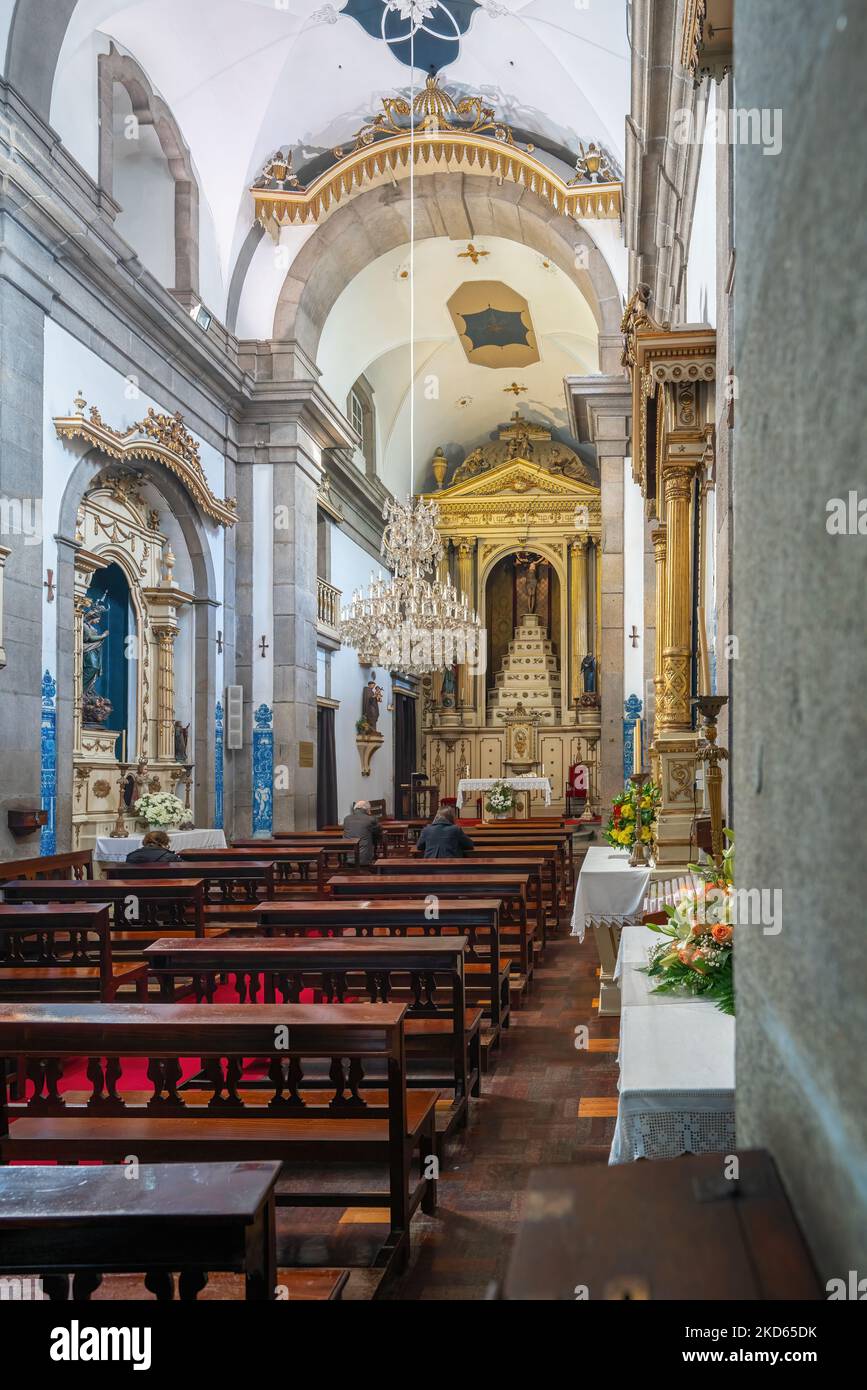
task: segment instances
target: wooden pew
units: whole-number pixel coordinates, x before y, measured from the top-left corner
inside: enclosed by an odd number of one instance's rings
[[[284,837],[268,839],[233,840],[230,848],[222,851],[221,855],[230,855],[234,852],[247,852],[258,858],[267,858],[288,869],[294,863],[303,863],[293,851],[317,849],[322,851],[324,872],[338,870],[350,864],[356,868],[360,865],[360,841],[353,837],[345,837],[337,834],[311,835],[304,837]]]
[[[519,995],[531,984],[534,968],[536,929],[528,914],[529,875],[515,872],[507,874],[458,872],[450,874],[444,869],[435,876],[421,872],[416,875],[394,875],[378,874],[347,876],[332,876],[328,885],[334,898],[362,897],[367,899],[416,897],[428,902],[432,899],[481,897],[498,899],[517,916],[514,925],[500,920],[500,952],[510,956],[512,967],[511,983]],[[448,865],[455,861],[441,861]]]
[[[107,867],[109,880],[128,881],[132,879],[162,880],[171,881],[193,875],[202,879],[205,886],[206,916],[213,921],[212,895],[216,892],[219,896],[219,905],[229,907],[233,905],[243,907],[245,915],[249,915],[248,908],[260,899],[270,900],[274,897],[276,888],[275,868],[273,862],[249,858],[230,857],[191,863],[185,860],[146,864],[113,864]]]
[[[532,909],[538,934],[537,941],[541,947],[545,945],[549,904],[553,904],[555,890],[551,866],[541,854],[537,856],[521,855],[498,857],[473,854],[462,858],[449,858],[422,860],[418,857],[402,859],[379,859],[371,866],[374,872],[391,876],[418,876],[422,871],[422,867],[436,879],[443,874],[502,874],[506,876],[526,875],[528,879],[528,907]]]
[[[480,1010],[465,1007],[464,954],[467,939],[463,936],[407,938],[293,938],[277,937],[182,940],[161,939],[146,950],[150,974],[159,980],[164,996],[172,999],[179,977],[194,979],[198,996],[213,1000],[216,977],[233,975],[240,1002],[254,1002],[262,979],[266,1003],[274,1004],[278,989],[289,1004],[299,1004],[302,989],[312,987],[342,1004],[347,994],[367,994],[372,1005],[397,1001],[398,976],[409,975],[409,996],[404,1026],[408,1059],[420,1055],[425,1062],[423,1075],[407,1074],[409,1085],[452,1089],[451,1105],[437,1104],[436,1121],[440,1142],[467,1124],[469,1095],[480,1096]],[[436,986],[445,979],[448,1005],[436,1002]],[[432,1061],[446,1059],[449,1074],[430,1071]]]
[[[147,971],[144,963],[113,961],[109,903],[96,903],[0,905],[0,999],[42,1001],[64,998],[96,998],[106,1002],[114,1000],[122,987],[134,987],[137,999],[147,998]]]
[[[547,924],[553,932],[558,928],[560,912],[567,906],[566,891],[566,861],[561,847],[551,842],[493,839],[474,839],[474,858],[509,859],[519,860],[527,856],[542,861],[542,877],[544,898],[548,909]]]
[[[316,902],[264,903],[255,910],[262,934],[306,935],[310,933],[343,936],[348,932],[361,937],[377,934],[399,935],[456,933],[468,936],[464,971],[469,1003],[482,1002],[489,1025],[482,1032],[482,1058],[485,1071],[488,1052],[498,1044],[501,1031],[510,1025],[509,957],[500,953],[500,899],[467,898],[445,899],[438,904],[436,917],[432,918],[428,907],[417,898],[361,900],[331,898]]]
[[[8,903],[110,903],[114,911],[112,941],[114,956],[139,958],[143,947],[171,929],[176,936],[187,928],[199,936],[205,935],[204,898],[204,881],[191,876],[184,878],[147,878],[73,881],[65,880],[20,880],[4,883],[2,891]]]
[[[93,859],[91,850],[83,850],[51,855],[22,858],[0,862],[0,888],[8,881],[23,879],[93,879]]]
[[[435,1091],[407,1090],[403,1005],[223,1005],[117,1003],[0,1005],[0,1057],[22,1058],[33,1093],[24,1101],[9,1101],[0,1087],[0,1162],[121,1162],[133,1152],[140,1162],[281,1161],[286,1182],[294,1167],[315,1165],[324,1180],[331,1164],[382,1164],[388,1174],[387,1190],[285,1188],[277,1193],[277,1205],[389,1207],[389,1234],[374,1263],[379,1268],[403,1269],[408,1256],[410,1219],[419,1206],[429,1214],[436,1209],[436,1185],[428,1159],[435,1153]],[[85,1058],[89,1093],[59,1091],[64,1060]],[[248,1090],[241,1070],[244,1057],[268,1059],[266,1077]],[[146,1059],[149,1090],[141,1091],[140,1069],[131,1077],[120,1059]],[[195,1084],[181,1085],[181,1059],[199,1060]],[[365,1072],[372,1062],[385,1072],[385,1084],[371,1089]],[[411,1172],[414,1156],[418,1162],[418,1179]]]
[[[553,844],[557,846],[560,858],[562,884],[565,889],[575,888],[575,869],[573,839],[571,832],[545,828],[524,832],[504,832],[486,827],[472,827],[467,833],[480,848],[491,843],[498,846],[514,845],[528,847]]]
[[[160,1299],[173,1298],[173,1271],[179,1271],[179,1297],[192,1300],[207,1282],[207,1271],[242,1272],[247,1300],[271,1300],[281,1279],[276,1260],[274,1188],[280,1173],[279,1162],[234,1163],[142,1165],[131,1183],[128,1169],[113,1165],[95,1167],[31,1166],[0,1169],[0,1275],[38,1275],[50,1300],[67,1300],[69,1272],[74,1270],[72,1296],[76,1301],[89,1299],[102,1282],[104,1273],[144,1273],[146,1288]],[[342,1290],[348,1272],[331,1270],[331,1284]]]

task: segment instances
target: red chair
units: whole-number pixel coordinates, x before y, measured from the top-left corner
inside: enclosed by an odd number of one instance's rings
[[[577,815],[582,814],[586,803],[589,789],[589,771],[586,765],[582,763],[571,764],[568,771],[565,793],[565,808],[567,817],[573,814],[573,802],[577,803]]]

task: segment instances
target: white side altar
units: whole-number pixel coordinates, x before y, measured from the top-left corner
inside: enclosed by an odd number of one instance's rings
[[[623,929],[615,976],[620,980],[622,1001],[619,1061],[620,1073],[617,1122],[609,1159],[612,1164],[643,1158],[667,1158],[686,1153],[733,1153],[735,1146],[735,1018],[720,1012],[712,1002],[688,995],[653,994],[654,982],[644,972],[649,948],[661,938],[644,926],[628,926]]]
[[[176,853],[183,849],[211,849],[226,848],[225,834],[222,829],[193,829],[182,831],[168,831],[170,847]],[[99,863],[115,863],[124,862],[128,854],[142,845],[143,834],[121,837],[97,836],[94,852],[94,860]]]
[[[614,849],[606,845],[596,845],[588,848],[578,879],[573,910],[571,934],[583,941],[586,927],[591,920],[621,923],[624,918],[635,917],[640,911],[647,893],[651,870],[647,867],[632,867],[629,863],[629,851]]]
[[[457,786],[456,805],[459,812],[466,796],[473,792],[487,792],[500,783],[507,785],[517,792],[524,791],[528,793],[539,792],[543,794],[546,807],[551,805],[552,791],[550,780],[546,777],[524,775],[496,778],[461,778]],[[527,801],[527,815],[529,815],[529,795]]]

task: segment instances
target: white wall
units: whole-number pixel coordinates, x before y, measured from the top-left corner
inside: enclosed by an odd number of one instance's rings
[[[624,458],[624,698],[636,693],[644,701],[643,679],[644,553],[644,505],[640,489],[632,477],[632,462],[630,458]],[[633,623],[639,635],[638,644],[635,648],[627,634],[631,632]]]
[[[687,321],[693,323],[705,322],[716,326],[716,232],[717,228],[716,189],[716,144],[714,136],[716,117],[716,84],[710,81],[705,136],[703,143],[687,263]]]
[[[384,693],[378,727],[385,741],[373,757],[370,777],[362,777],[359,754],[355,744],[355,725],[362,712],[362,693],[371,673],[370,668],[361,665],[354,649],[344,646],[332,655],[331,697],[341,702],[335,714],[335,735],[339,818],[347,814],[353,800],[385,798],[389,812],[394,813],[394,766],[393,715],[386,709],[392,702],[392,688],[389,672],[376,668],[376,678]],[[368,586],[371,572],[381,573],[375,559],[334,525],[331,529],[331,582],[343,591],[343,602],[348,601],[354,588]]]

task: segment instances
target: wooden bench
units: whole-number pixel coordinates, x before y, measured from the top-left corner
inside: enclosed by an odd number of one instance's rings
[[[435,1091],[407,1090],[403,1005],[223,1005],[115,1003],[0,1005],[0,1057],[22,1058],[32,1091],[28,1099],[14,1103],[0,1089],[0,1162],[120,1162],[133,1153],[139,1162],[280,1161],[287,1185],[294,1169],[297,1183],[277,1191],[278,1206],[388,1207],[389,1231],[374,1266],[404,1268],[408,1254],[410,1218],[420,1205],[427,1213],[435,1210]],[[376,1164],[388,1171],[387,1189],[324,1188],[330,1165]],[[60,1090],[64,1060],[85,1058],[89,1090],[78,1094]],[[268,1067],[254,1088],[244,1085],[243,1058],[265,1058]],[[369,1088],[364,1069],[372,1060],[387,1072],[382,1089]],[[141,1091],[140,1068],[131,1076],[121,1059],[146,1059],[149,1090]],[[196,1082],[183,1085],[181,1059],[198,1059]],[[315,1185],[311,1187],[297,1171],[315,1166]],[[418,1160],[418,1178],[412,1176],[413,1158]]]
[[[195,1164],[141,1165],[133,1182],[127,1169],[113,1165],[97,1167],[31,1166],[0,1169],[0,1274],[39,1276],[49,1298],[59,1302],[68,1298],[68,1274],[73,1273],[73,1298],[87,1300],[108,1273],[145,1273],[145,1287],[161,1299],[173,1297],[173,1273],[178,1270],[180,1298],[192,1300],[207,1282],[207,1271],[243,1272],[247,1300],[274,1300],[279,1282],[275,1251],[275,1186],[281,1170],[279,1161]],[[342,1288],[346,1272],[330,1271]]]
[[[256,913],[262,934],[307,935],[312,932],[342,936],[349,932],[357,936],[463,934],[468,938],[464,969],[468,1003],[482,1003],[488,1023],[482,1030],[482,1070],[486,1070],[489,1051],[498,1045],[501,1031],[509,1027],[511,1002],[509,986],[510,960],[500,952],[500,900],[476,898],[442,899],[433,918],[429,908],[417,898],[364,900],[328,899],[316,902],[266,903],[259,906]]]
[[[211,923],[235,920],[250,920],[250,907],[260,900],[272,900],[276,891],[275,865],[267,860],[220,858],[201,862],[171,861],[164,863],[111,865],[108,869],[109,880],[128,881],[132,879],[163,880],[169,882],[194,875],[203,880],[205,900],[204,916]]]
[[[477,852],[499,852],[500,848],[523,848],[530,852],[536,852],[537,847],[555,847],[558,855],[558,874],[560,881],[560,902],[563,907],[566,902],[566,892],[575,887],[575,871],[573,842],[571,833],[562,831],[541,829],[530,832],[504,832],[486,827],[473,827],[467,832],[477,848]],[[496,846],[497,850],[491,851],[489,846]]]
[[[527,894],[528,909],[535,921],[537,946],[540,950],[545,946],[549,906],[553,890],[550,877],[546,877],[546,862],[542,856],[500,857],[473,854],[462,858],[447,858],[422,860],[417,857],[405,859],[381,859],[374,862],[372,869],[381,875],[407,877],[421,874],[423,868],[436,882],[443,874],[475,876],[482,874],[502,875],[508,878],[526,875],[528,883]]]
[[[323,851],[325,872],[350,866],[358,868],[360,863],[360,840],[355,837],[347,837],[331,832],[279,832],[270,840],[242,839],[232,840],[231,849],[221,852],[228,855],[235,849],[250,851],[260,858],[273,858],[277,863],[289,865],[297,858],[291,853],[294,848],[317,848]]]
[[[534,972],[536,929],[528,914],[529,875],[512,871],[508,873],[469,871],[449,873],[446,867],[433,874],[422,872],[421,865],[414,861],[419,873],[394,875],[379,873],[351,876],[332,876],[328,885],[334,898],[415,898],[430,902],[434,899],[483,897],[499,899],[502,905],[500,920],[500,953],[510,957],[512,971],[511,984],[518,995],[530,984]],[[458,861],[442,860],[444,866],[452,865]],[[515,921],[505,921],[507,911]],[[437,861],[425,861],[426,868]]]
[[[480,1096],[480,1010],[466,1008],[464,977],[465,937],[377,938],[289,938],[284,936],[240,939],[159,940],[146,951],[150,971],[170,999],[181,976],[194,980],[198,996],[212,1000],[217,975],[234,976],[240,1002],[254,1002],[262,980],[266,1004],[275,1002],[278,989],[288,1003],[299,1004],[302,989],[311,987],[341,1004],[347,995],[367,994],[372,1005],[408,998],[405,1026],[407,1057],[424,1059],[424,1071],[407,1073],[408,1085],[453,1090],[451,1102],[437,1101],[437,1135],[442,1141],[467,1123],[469,1095]],[[431,1070],[431,1060],[447,1061],[448,1073]],[[438,992],[445,985],[448,1001],[440,1003]],[[408,987],[400,984],[400,976],[409,976]]]
[[[23,879],[93,879],[93,859],[91,850],[82,850],[50,855],[23,858],[0,862],[0,888],[8,881]]]
[[[138,876],[133,879],[73,880],[17,880],[5,883],[2,889],[6,901],[10,903],[111,903],[113,910],[112,944],[115,957],[140,958],[142,948],[172,928],[174,936],[187,928],[200,937],[205,934],[204,885],[202,878],[151,878]]]
[[[0,1000],[42,1000],[89,997],[109,1002],[116,998],[121,987],[133,987],[139,999],[146,998],[147,972],[144,963],[115,962],[112,957],[110,906],[106,903],[40,904],[9,905],[0,903]]]

